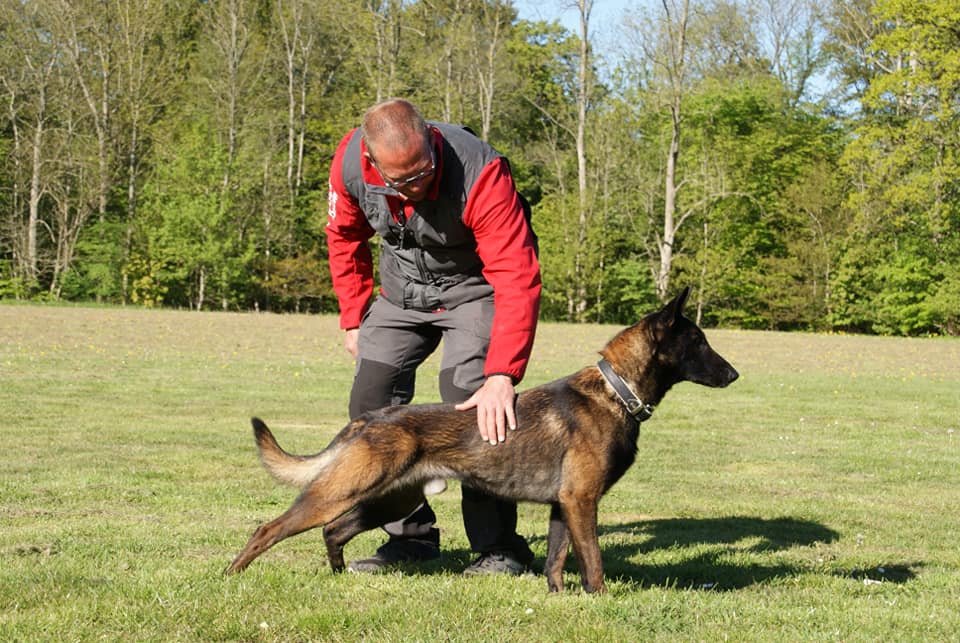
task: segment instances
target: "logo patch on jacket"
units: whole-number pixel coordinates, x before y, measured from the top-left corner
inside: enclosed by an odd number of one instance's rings
[[[329,219],[334,219],[336,214],[336,207],[338,198],[338,194],[334,189],[331,182],[329,183],[328,198],[328,215]]]

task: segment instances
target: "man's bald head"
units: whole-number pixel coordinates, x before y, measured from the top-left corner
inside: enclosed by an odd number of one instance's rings
[[[390,99],[372,106],[364,115],[361,124],[361,132],[369,154],[376,159],[378,150],[400,151],[413,148],[422,149],[427,145],[426,125],[421,115],[413,104],[403,99]]]

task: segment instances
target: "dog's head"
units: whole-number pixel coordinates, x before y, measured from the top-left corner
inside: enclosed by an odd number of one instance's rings
[[[676,297],[668,303],[659,312],[655,313],[650,327],[656,339],[656,358],[662,367],[674,370],[677,376],[677,381],[688,381],[711,387],[725,387],[737,379],[739,374],[731,365],[710,346],[702,330],[682,313],[690,291],[688,286]]]
[[[725,387],[737,379],[739,373],[710,346],[702,330],[682,313],[690,291],[689,286],[661,309],[623,331],[609,343],[602,353],[624,377],[640,379],[653,378],[659,385],[658,397],[674,384],[684,380],[711,387]]]

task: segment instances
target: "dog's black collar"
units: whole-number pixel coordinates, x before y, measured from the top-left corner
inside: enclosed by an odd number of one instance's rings
[[[599,369],[605,380],[609,383],[628,412],[638,423],[648,420],[652,415],[654,410],[654,406],[645,403],[636,396],[625,381],[616,373],[611,365],[605,359],[601,359],[598,363]]]

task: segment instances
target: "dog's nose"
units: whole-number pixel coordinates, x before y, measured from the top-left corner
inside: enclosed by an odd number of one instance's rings
[[[731,383],[738,379],[739,375],[738,371],[731,366],[728,366],[727,380],[727,384]]]

